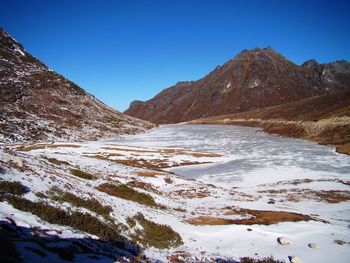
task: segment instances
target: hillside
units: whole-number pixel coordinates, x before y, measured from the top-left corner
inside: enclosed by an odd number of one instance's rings
[[[103,138],[112,138],[122,134],[131,134],[141,132],[154,126],[150,123],[127,116],[109,107],[64,77],[51,70],[39,60],[30,54],[14,39],[2,29],[0,30],[0,142],[11,142],[59,140],[93,140]]]
[[[311,97],[306,99],[277,106],[230,115],[226,115],[200,119],[187,122],[187,124],[229,124],[262,127],[265,132],[282,135],[290,137],[302,138],[318,142],[324,144],[336,145],[339,152],[350,154],[350,89],[348,88],[320,96]]]
[[[314,60],[306,62],[301,66],[296,65],[271,48],[261,49],[257,48],[249,51],[245,50],[221,66],[217,67],[205,77],[197,81],[185,82],[179,82],[174,86],[164,90],[147,102],[134,101],[124,113],[159,124],[170,123],[175,123],[213,116],[243,112],[287,103],[314,96],[325,94],[332,91],[348,87],[350,78],[350,64],[345,61],[339,61],[326,64],[319,64]]]

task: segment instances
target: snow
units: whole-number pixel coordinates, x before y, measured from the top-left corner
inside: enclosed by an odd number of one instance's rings
[[[22,50],[18,49],[14,50],[19,53],[23,56],[25,56],[25,54]]]
[[[1,166],[5,167],[6,173],[0,175],[2,180],[21,181],[32,191],[23,197],[34,201],[38,199],[35,192],[44,192],[54,186],[70,191],[84,198],[91,196],[112,207],[112,216],[119,222],[125,223],[126,218],[141,212],[149,219],[161,224],[168,224],[183,237],[184,243],[182,247],[166,250],[147,248],[144,253],[151,258],[167,261],[166,257],[177,251],[185,251],[192,255],[188,261],[209,260],[213,257],[232,258],[236,260],[243,256],[260,257],[272,256],[288,261],[288,256],[296,255],[304,262],[347,262],[350,255],[349,244],[339,245],[334,240],[349,242],[348,220],[350,215],[349,201],[330,203],[323,200],[317,200],[307,196],[296,202],[288,199],[288,194],[296,196],[304,191],[308,196],[310,191],[345,191],[349,194],[350,156],[336,154],[331,147],[318,145],[300,140],[282,138],[259,133],[253,128],[225,126],[163,126],[148,132],[112,141],[106,141],[73,143],[57,142],[29,151],[18,151],[18,145],[7,146],[11,151],[0,150],[0,160],[13,159],[16,155],[23,159],[25,170],[18,169],[10,162],[1,162]],[[209,216],[229,219],[248,218],[244,215],[225,215],[223,207],[240,207],[249,209],[294,212],[312,216],[320,221],[287,222],[269,225],[191,225],[186,220],[200,216]],[[95,189],[103,182],[114,182],[127,183],[135,180],[152,186],[157,192],[134,188],[138,191],[148,193],[160,204],[167,206],[166,211],[152,208],[127,200],[110,196]],[[68,228],[49,224],[28,213],[21,212],[4,203],[0,203],[0,218],[11,217],[21,226],[39,226],[51,229],[64,229],[63,236],[83,236],[85,233],[73,232]],[[192,162],[212,162],[207,164],[183,166],[155,171],[119,164],[110,160],[130,160],[131,158],[152,161],[159,159],[170,165],[185,161]],[[68,171],[73,167],[93,174],[99,178],[93,182],[72,176]],[[71,165],[56,165],[49,162],[44,158],[53,158],[67,162]],[[285,236],[291,243],[283,247],[277,243],[277,237]],[[194,157],[197,152],[222,154],[217,157]],[[155,172],[153,177],[136,175],[141,172]],[[108,157],[108,161],[90,157],[97,155]],[[308,247],[308,243],[315,243],[318,247],[314,249]],[[206,196],[195,196],[204,190]],[[66,208],[75,209],[68,204],[63,204]],[[267,202],[272,198],[276,202],[272,204]],[[167,149],[177,150],[170,154]],[[169,178],[173,182],[169,183],[164,178]],[[277,193],[269,192],[274,189]],[[176,172],[171,174],[166,171]]]

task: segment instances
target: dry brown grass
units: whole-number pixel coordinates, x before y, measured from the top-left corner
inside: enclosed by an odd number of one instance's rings
[[[238,210],[229,211],[223,214],[226,215],[237,215],[248,216],[248,218],[238,219],[230,219],[215,217],[205,216],[201,216],[185,221],[188,223],[194,225],[227,225],[231,224],[246,225],[254,225],[252,224],[267,225],[276,224],[282,222],[295,222],[302,221],[317,220],[309,216],[297,213],[282,211],[267,211],[261,210],[241,209]]]
[[[190,156],[198,158],[205,157],[222,157],[223,155],[212,153],[186,153],[186,155],[190,155]]]
[[[192,255],[185,251],[176,251],[171,254],[172,255],[167,256],[167,258],[168,262],[175,263],[186,262],[188,259],[192,258]],[[185,259],[186,261],[184,261]]]
[[[133,188],[137,188],[152,192],[153,192],[159,195],[163,195],[161,194],[163,193],[154,188],[152,184],[139,181],[135,180],[131,180],[133,181],[129,181],[126,185],[131,187]]]
[[[181,155],[185,155],[194,157],[198,158],[207,157],[222,157],[223,155],[212,153],[205,153],[195,152],[184,149],[163,149],[159,151],[161,152],[160,153],[166,154]]]
[[[108,150],[122,151],[129,152],[147,153],[157,153],[161,151],[148,150],[144,150],[130,149],[123,148],[111,147],[101,147],[101,149]]]
[[[106,155],[109,157],[113,157],[120,156],[124,156],[124,155],[117,153],[110,153]]]
[[[339,153],[346,154],[350,155],[350,143],[342,145],[340,145],[336,147],[336,151]]]
[[[158,153],[160,154],[169,156],[174,155],[185,155],[194,157],[198,158],[207,157],[222,157],[223,155],[212,153],[206,153],[194,152],[184,149],[168,149],[150,150],[146,150],[130,149],[114,147],[103,147],[100,149],[108,150],[123,151],[127,152],[146,153]]]
[[[65,147],[72,148],[77,148],[82,147],[78,145],[64,144],[35,144],[37,145],[24,146],[20,146],[15,149],[18,151],[24,151],[28,152],[29,151],[42,149],[51,148],[61,148]]]
[[[167,163],[168,159],[147,159],[147,160],[142,158],[136,159],[137,158],[121,159],[109,159],[108,156],[98,155],[89,155],[85,154],[82,156],[87,157],[94,158],[102,160],[110,161],[116,163],[139,168],[144,168],[156,170],[161,169],[175,167],[188,165],[203,164],[208,163],[208,162],[186,161],[175,163],[168,162]]]
[[[103,192],[107,193],[109,195],[133,201],[143,205],[151,206],[152,207],[161,207],[155,201],[151,195],[137,191],[134,189],[126,185],[122,184],[118,184],[104,183],[95,188]]]
[[[285,197],[287,201],[294,202],[299,202],[305,200],[313,200],[317,202],[336,203],[344,202],[350,200],[350,191],[340,190],[321,190],[317,191],[309,189],[292,188],[294,189],[273,189],[258,191],[260,193],[268,193],[272,195],[276,195],[280,198]],[[347,182],[339,181],[336,182],[347,184]]]
[[[290,201],[298,202],[299,201],[312,199],[318,202],[337,203],[348,201],[350,200],[350,191],[330,190],[328,191],[307,191],[298,195],[293,194],[289,194],[287,200]]]
[[[156,175],[162,175],[162,174],[157,172],[151,171],[136,171],[135,174],[139,175],[137,176],[148,177],[156,177]]]
[[[232,200],[237,201],[247,201],[251,202],[256,201],[260,198],[257,196],[250,195],[246,193],[235,191],[231,191],[230,194],[231,195],[233,196]]]
[[[181,189],[172,192],[182,197],[183,198],[193,199],[194,198],[203,198],[208,197],[212,194],[211,193],[206,187],[199,187],[199,188]]]
[[[312,183],[317,182],[335,182],[340,183],[346,185],[350,185],[350,181],[346,181],[334,178],[327,178],[323,179],[315,179],[317,180],[311,179],[299,179],[283,181],[279,181],[275,183],[271,184],[263,184],[259,186],[269,187],[273,187],[281,185],[295,185]],[[263,191],[258,191],[261,192],[265,192]],[[295,190],[297,189],[292,189]],[[272,190],[267,190],[270,191]]]

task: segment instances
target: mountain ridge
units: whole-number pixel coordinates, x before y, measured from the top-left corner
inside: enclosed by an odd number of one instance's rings
[[[242,112],[286,103],[314,96],[325,94],[333,90],[346,87],[350,82],[349,78],[350,72],[349,63],[345,61],[340,63],[336,62],[328,64],[319,64],[319,71],[308,64],[299,66],[288,60],[281,54],[269,47],[263,49],[257,48],[250,50],[244,50],[222,65],[218,66],[204,77],[196,81],[181,82],[160,92],[153,98],[145,102],[135,100],[124,113],[159,124],[183,122],[199,118]]]

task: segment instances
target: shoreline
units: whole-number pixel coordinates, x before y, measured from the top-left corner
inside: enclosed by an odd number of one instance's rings
[[[223,118],[215,117],[195,120],[179,123],[182,125],[191,125],[189,124],[198,125],[204,124],[211,125],[232,125],[252,127],[262,128],[263,132],[274,135],[278,135],[286,137],[302,139],[309,141],[316,142],[322,145],[330,145],[335,147],[335,151],[342,154],[350,155],[350,117],[337,117],[315,121],[295,121],[279,119],[272,119],[268,120],[258,119],[233,119],[222,117]]]

